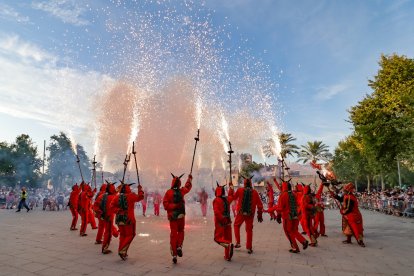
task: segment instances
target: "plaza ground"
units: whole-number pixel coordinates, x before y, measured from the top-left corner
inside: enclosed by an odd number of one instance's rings
[[[88,237],[79,237],[79,232],[69,231],[71,216],[69,211],[55,212],[36,210],[27,214],[25,210],[18,214],[13,210],[0,210],[0,275],[191,275],[374,275],[414,275],[414,219],[405,219],[363,210],[366,248],[359,247],[355,242],[351,245],[345,245],[341,243],[344,238],[340,230],[340,218],[338,210],[326,210],[327,238],[319,237],[319,247],[309,248],[299,254],[288,253],[289,245],[281,226],[264,215],[265,220],[261,225],[255,221],[253,247],[254,253],[250,256],[244,247],[244,226],[242,226],[242,248],[236,250],[232,261],[228,262],[223,259],[223,249],[213,241],[213,219],[210,214],[206,219],[199,217],[199,206],[194,205],[188,209],[186,233],[183,251],[184,255],[176,265],[172,264],[169,249],[169,225],[164,213],[159,217],[149,216],[143,217],[137,209],[137,235],[129,250],[129,259],[123,262],[116,253],[118,240],[114,238],[110,247],[115,252],[108,255],[102,255],[100,245],[94,245],[96,230],[88,229]]]

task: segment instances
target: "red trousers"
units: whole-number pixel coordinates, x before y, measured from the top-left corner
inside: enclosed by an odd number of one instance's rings
[[[102,241],[102,237],[103,237],[105,221],[101,219],[98,218],[98,229],[96,237],[96,241]]]
[[[80,235],[85,234],[86,232],[88,221],[88,212],[86,211],[82,211],[78,214],[81,216],[81,222]]]
[[[102,246],[102,251],[108,249],[109,246],[111,241],[112,235],[113,234],[112,231],[114,227],[113,222],[113,220],[108,221],[106,220],[103,221],[104,225],[103,239]]]
[[[207,203],[203,203],[205,204],[201,204],[201,208],[202,216],[205,217],[206,217],[207,213]]]
[[[72,220],[71,229],[74,228],[76,228],[76,226],[78,218],[78,213],[76,209],[72,207],[70,207],[70,210],[72,214],[73,219],[72,217]]]
[[[174,220],[170,220],[170,247],[172,256],[177,256],[177,247],[182,247],[184,239],[185,218],[179,218],[181,219]]]
[[[121,254],[127,254],[127,251],[136,234],[136,224],[135,222],[129,225],[120,225],[119,228],[120,234],[119,238],[119,242],[118,253]]]
[[[274,211],[270,211],[272,212],[269,212],[270,216],[272,219],[276,219],[276,216]],[[274,206],[273,202],[269,202],[268,205],[268,209],[270,209]]]
[[[154,204],[154,215],[159,216],[160,212],[160,204]]]
[[[319,232],[319,234],[324,235],[325,235],[325,230],[324,217],[324,213],[323,211],[321,212],[317,212],[315,216],[314,225],[315,230],[318,231],[318,227],[320,227]]]
[[[307,216],[303,216],[303,218],[305,225],[306,230],[305,231],[307,234],[311,242],[312,243],[316,243],[317,233],[315,228],[314,227],[314,222],[313,224],[314,218],[315,217]]]
[[[90,223],[92,228],[94,229],[98,228],[97,227],[94,214],[92,210],[90,209],[89,208],[88,215],[88,223]]]
[[[298,245],[296,241],[298,241],[302,244],[307,240],[300,234],[298,230],[299,220],[295,219],[293,220],[287,219],[283,219],[283,227],[285,234],[289,241],[291,245],[292,249],[299,250],[299,249]]]
[[[144,217],[146,215],[147,205],[146,203],[142,202],[143,213]]]
[[[232,242],[232,229],[231,224],[224,226],[220,225],[219,223],[215,223],[214,241],[224,247],[225,258],[227,259],[231,256],[229,256],[230,252],[230,245]]]
[[[240,244],[240,227],[245,221],[246,239],[246,248],[248,249],[252,249],[253,228],[253,224],[254,216],[245,216],[239,213],[240,214],[237,214],[235,219],[234,226],[235,235],[237,244]]]

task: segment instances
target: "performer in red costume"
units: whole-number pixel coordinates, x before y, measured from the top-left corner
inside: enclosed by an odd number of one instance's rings
[[[146,190],[144,192],[144,198],[141,202],[143,210],[142,210],[143,212],[142,213],[144,217],[146,216],[147,204],[148,198],[148,194]]]
[[[91,225],[92,229],[96,229],[98,228],[96,222],[94,213],[93,208],[93,204],[92,200],[97,190],[94,188],[95,189],[90,191],[92,192],[91,198],[91,202],[88,214],[88,223]]]
[[[103,238],[102,247],[102,254],[108,254],[112,251],[108,249],[111,241],[112,236],[118,237],[117,231],[113,224],[114,220],[115,213],[111,208],[111,204],[117,194],[116,189],[114,183],[109,183],[106,188],[106,192],[98,197],[94,205],[99,209],[98,214],[100,218],[104,224]]]
[[[192,175],[190,174],[184,187],[181,187],[181,182],[180,178],[184,175],[177,177],[171,174],[173,177],[170,189],[166,191],[163,200],[163,205],[165,210],[167,211],[168,219],[170,223],[170,248],[174,263],[177,263],[177,256],[182,258],[183,254],[182,249],[184,239],[185,217],[185,205],[184,196],[191,190],[192,186]]]
[[[314,228],[321,236],[326,237],[328,236],[325,233],[324,213],[324,209],[325,209],[324,203],[322,199],[323,183],[321,183],[315,196],[316,202],[315,204],[316,210],[315,218],[314,223]],[[319,227],[319,232],[318,230]]]
[[[266,187],[266,191],[268,203],[268,210],[270,210],[273,208],[274,204],[274,193],[272,185],[267,181],[266,182],[267,186]],[[276,219],[276,215],[274,211],[270,211],[270,220],[274,220]]]
[[[359,210],[358,203],[357,199],[353,193],[355,189],[354,183],[349,183],[343,187],[344,194],[343,197],[336,195],[333,196],[342,203],[340,212],[342,216],[342,228],[344,235],[348,238],[342,242],[348,244],[352,243],[351,239],[353,235],[361,247],[365,247],[363,240],[363,221],[362,216]]]
[[[233,196],[234,192],[232,183],[230,183],[230,187],[229,194],[226,198],[225,193],[225,188],[217,183],[217,187],[215,191],[215,198],[213,201],[213,206],[215,227],[214,236],[214,241],[220,245],[224,247],[224,257],[227,261],[231,261],[233,254],[233,250],[234,246],[232,243],[232,223],[230,213],[230,205],[233,200]]]
[[[201,207],[202,216],[205,217],[206,217],[207,213],[207,207],[208,195],[204,188],[203,187],[200,193],[198,193],[199,200]]]
[[[278,204],[271,209],[266,212],[277,210],[277,220],[279,224],[283,219],[283,227],[285,234],[289,241],[291,246],[290,252],[295,253],[299,253],[300,251],[297,242],[298,240],[303,246],[304,251],[308,246],[308,241],[299,233],[298,228],[299,222],[297,200],[296,195],[292,192],[290,184],[286,182],[282,182],[281,193],[279,197]]]
[[[102,244],[102,240],[104,229],[104,224],[105,224],[103,219],[101,219],[100,203],[98,199],[99,198],[103,195],[106,191],[107,184],[103,183],[95,199],[95,201],[93,205],[93,209],[95,216],[98,220],[98,229],[96,237],[95,244]]]
[[[309,245],[312,246],[317,246],[317,233],[314,227],[314,222],[315,212],[316,210],[313,195],[311,194],[311,190],[309,185],[305,185],[304,190],[303,188],[302,209],[302,219],[305,225],[306,230],[304,229],[306,232],[311,242]]]
[[[240,227],[245,221],[246,225],[246,248],[249,254],[253,253],[252,245],[253,233],[253,222],[256,210],[257,207],[257,211],[258,221],[260,224],[263,220],[262,215],[263,209],[263,205],[259,195],[257,191],[253,189],[252,185],[251,178],[244,178],[244,187],[238,188],[234,195],[234,200],[238,200],[237,207],[237,213],[234,224],[234,228],[236,240],[235,248],[240,248]]]
[[[118,253],[122,260],[126,260],[127,256],[128,256],[127,252],[136,234],[136,222],[134,210],[135,208],[135,203],[140,201],[144,199],[145,195],[141,185],[138,185],[138,192],[137,194],[131,191],[130,184],[123,184],[119,195],[115,196],[111,204],[111,209],[116,215],[116,224],[118,225],[120,233],[120,238],[119,242]]]
[[[94,194],[90,186],[83,182],[81,183],[82,191],[80,195],[79,208],[79,213],[81,217],[81,221],[80,236],[87,236],[86,231],[87,226],[89,219],[89,215],[91,207],[91,201]]]
[[[81,193],[79,186],[76,184],[72,186],[72,192],[71,192],[68,205],[72,214],[72,221],[71,225],[70,230],[78,230],[76,227],[77,222],[78,218],[78,202],[80,191]]]
[[[158,191],[158,189],[154,194],[153,204],[154,206],[154,214],[155,216],[159,216],[160,214],[160,205],[162,201],[162,197]]]

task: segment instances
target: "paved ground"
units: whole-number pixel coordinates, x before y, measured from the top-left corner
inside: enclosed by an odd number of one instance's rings
[[[177,265],[172,265],[169,250],[169,229],[166,217],[137,217],[137,236],[129,250],[129,259],[125,262],[120,259],[117,254],[105,255],[100,254],[100,246],[94,244],[94,231],[88,229],[89,236],[80,238],[77,232],[68,231],[71,216],[69,211],[53,212],[34,211],[17,213],[9,210],[0,210],[0,275],[159,275],[163,274],[176,275],[355,275],[414,275],[413,255],[414,251],[414,220],[388,216],[367,211],[363,212],[365,222],[366,248],[361,248],[355,244],[343,245],[340,241],[344,238],[340,232],[339,214],[337,210],[326,211],[328,238],[319,238],[319,247],[309,249],[298,254],[288,253],[288,243],[282,232],[281,226],[265,217],[265,222],[261,224],[256,223],[254,230],[254,255],[248,255],[245,249],[237,249],[232,262],[224,261],[222,248],[213,242],[213,233],[212,218],[196,218],[197,209],[188,214],[184,250],[184,256]],[[117,238],[110,247],[115,251],[118,245]]]

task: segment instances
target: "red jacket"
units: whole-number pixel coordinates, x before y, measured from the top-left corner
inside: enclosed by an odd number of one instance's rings
[[[227,197],[224,196],[224,187],[217,187],[216,190],[216,196],[214,200],[213,201],[213,207],[215,224],[219,224],[219,225],[223,226],[231,224],[230,208],[230,204],[231,204],[233,200],[234,190],[230,187],[229,193]]]
[[[297,198],[296,194],[292,191],[288,191],[288,183],[283,181],[281,189],[281,193],[279,197],[278,204],[268,211],[272,211],[276,210],[278,215],[278,217],[282,217],[282,219],[299,219],[298,214],[298,209],[296,205],[297,199]],[[296,206],[292,206],[291,202],[291,198],[292,199],[295,205]]]
[[[136,220],[134,211],[135,207],[135,203],[140,201],[144,199],[144,191],[143,191],[141,186],[139,184],[138,189],[138,194],[132,192],[129,186],[124,184],[125,186],[123,191],[121,188],[121,194],[116,195],[111,202],[111,211],[112,213],[117,215],[118,216],[126,216],[126,219],[127,223],[125,224],[135,224]],[[125,197],[126,201],[126,209],[123,209],[120,203],[120,198],[122,195],[122,191]]]
[[[313,217],[315,214],[315,205],[313,197],[310,192],[310,186],[305,185],[303,192],[302,205],[302,215],[308,217]]]
[[[80,203],[79,201],[80,210],[81,212],[85,212],[89,210],[91,208],[91,204],[94,193],[97,190],[92,191],[91,187],[89,185],[85,185],[84,188],[84,189],[80,195]]]
[[[69,204],[70,208],[74,208],[77,209],[78,207],[78,201],[80,192],[81,192],[78,185],[76,183],[72,188],[72,192],[71,192],[69,200]]]
[[[250,179],[245,179],[245,187],[239,188],[237,190],[234,194],[234,196],[233,200],[238,200],[237,206],[236,211],[237,209],[237,213],[243,213],[243,202],[244,196],[246,189],[250,189],[251,191],[251,206],[250,208],[251,212],[250,216],[254,216],[257,208],[257,212],[260,217],[263,211],[263,205],[259,195],[258,192],[251,187],[246,187],[246,181],[249,180],[250,182]]]
[[[167,212],[168,218],[170,220],[174,220],[185,215],[185,206],[184,195],[191,191],[192,185],[191,181],[192,177],[190,174],[184,187],[181,187],[181,182],[178,177],[174,177],[171,185],[171,189],[167,190],[164,196],[163,200],[163,204],[164,208]],[[182,195],[179,199],[175,194]]]

